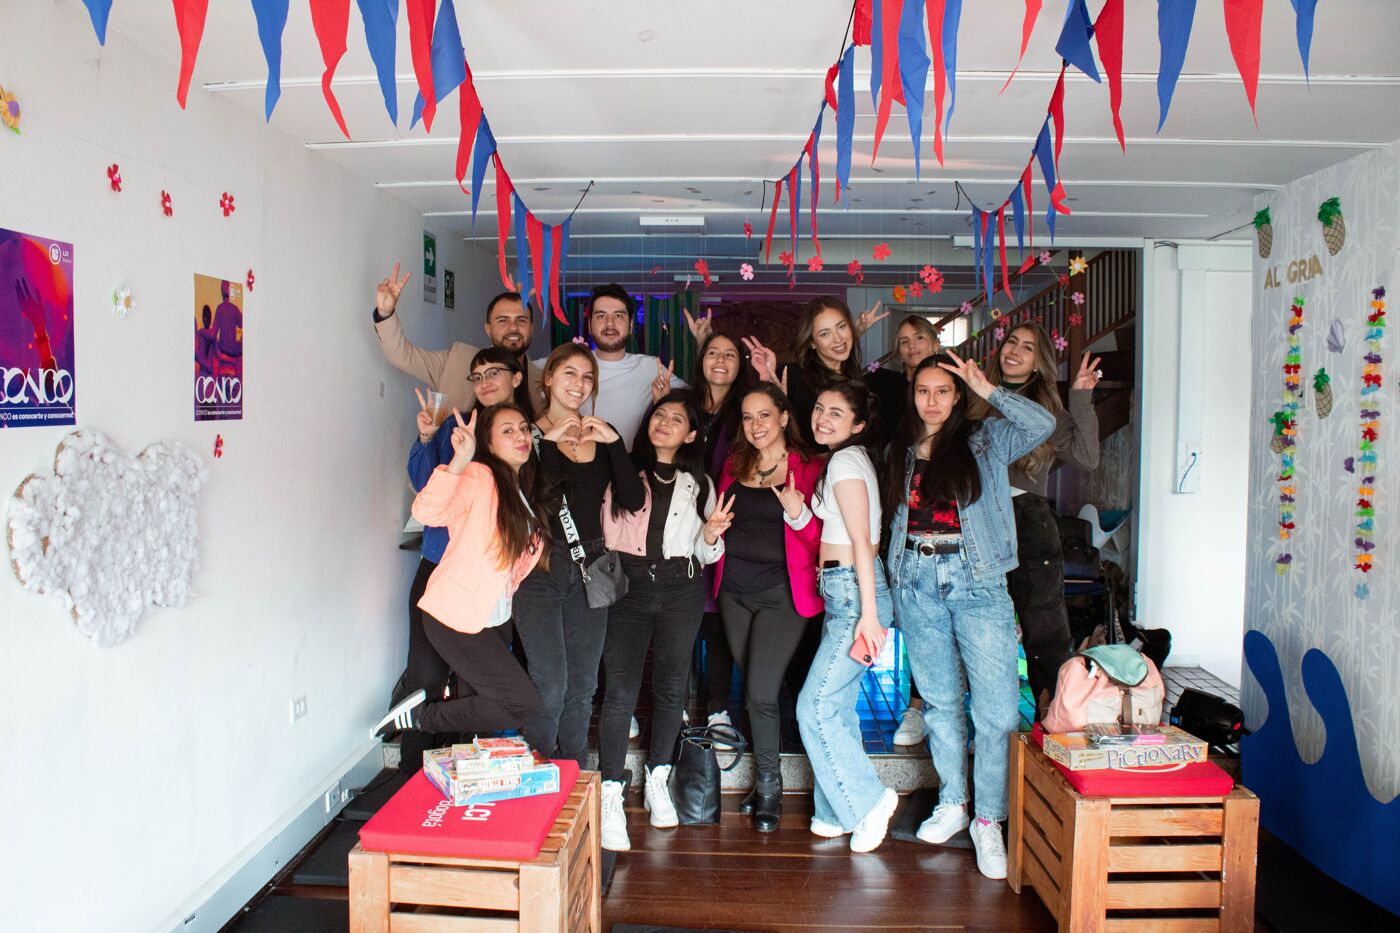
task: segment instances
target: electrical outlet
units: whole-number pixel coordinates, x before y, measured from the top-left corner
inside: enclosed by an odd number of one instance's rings
[[[341,790],[341,785],[338,780],[327,790],[324,796],[324,808],[326,814],[330,814],[336,810],[341,802],[342,795]]]
[[[307,713],[307,701],[305,695],[299,695],[291,701],[291,721],[294,722],[304,717]]]
[[[354,794],[350,788],[342,788],[339,801],[343,804],[347,804],[351,799]]]

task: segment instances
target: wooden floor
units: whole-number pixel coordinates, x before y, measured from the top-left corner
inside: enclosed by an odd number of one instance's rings
[[[977,870],[971,849],[941,848],[887,839],[876,852],[856,855],[848,850],[848,837],[830,840],[813,836],[806,827],[811,813],[810,795],[786,795],[781,828],[771,835],[754,832],[750,818],[735,811],[739,796],[726,794],[724,817],[718,826],[652,829],[640,804],[629,799],[628,812],[632,851],[619,854],[612,886],[603,906],[604,930],[619,922],[741,931],[921,930],[1054,931],[1054,921],[1033,893],[1017,896],[1004,881],[987,880]]]

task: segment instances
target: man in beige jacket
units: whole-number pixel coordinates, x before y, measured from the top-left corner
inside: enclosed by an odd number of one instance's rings
[[[400,279],[400,265],[395,263],[392,273],[377,285],[374,326],[386,359],[389,363],[446,396],[448,409],[454,406],[465,412],[475,404],[474,388],[469,380],[471,361],[481,348],[464,342],[454,342],[449,349],[427,350],[412,344],[404,334],[395,311],[398,300],[412,273],[405,272]],[[527,374],[531,400],[539,408],[542,368],[526,358],[532,335],[532,309],[525,305],[518,292],[504,292],[494,297],[488,305],[485,331],[492,345],[517,354]]]

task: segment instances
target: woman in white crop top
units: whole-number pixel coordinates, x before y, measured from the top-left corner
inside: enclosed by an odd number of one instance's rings
[[[861,680],[880,654],[894,611],[878,549],[881,530],[880,496],[874,467],[864,443],[873,406],[869,391],[860,383],[838,381],[818,394],[811,418],[815,441],[833,451],[811,501],[814,514],[823,520],[820,554],[819,588],[825,604],[824,632],[797,704],[798,725],[814,771],[814,813],[810,826],[814,834],[832,838],[851,832],[851,851],[870,852],[882,842],[898,800],[894,791],[883,786],[864,750],[856,706]]]

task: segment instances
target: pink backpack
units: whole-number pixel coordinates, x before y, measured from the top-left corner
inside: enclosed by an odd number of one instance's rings
[[[1155,725],[1161,722],[1165,691],[1161,676],[1153,662],[1131,647],[1124,645],[1102,645],[1083,650],[1064,663],[1059,670],[1055,695],[1045,715],[1043,726],[1050,733],[1078,732],[1091,723],[1134,725]]]

